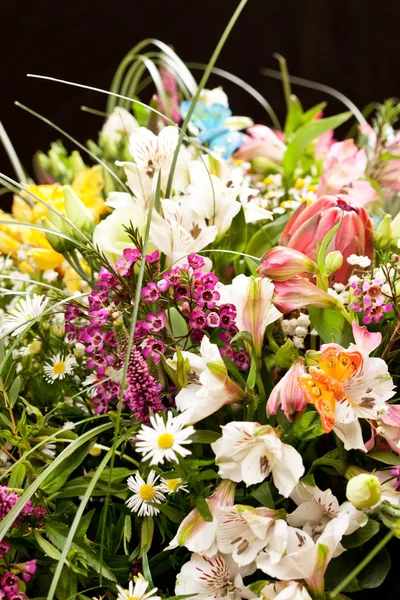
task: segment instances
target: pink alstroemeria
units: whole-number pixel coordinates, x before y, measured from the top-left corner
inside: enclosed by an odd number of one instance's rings
[[[348,139],[342,142],[337,142],[332,145],[329,150],[324,161],[324,173],[320,180],[317,192],[318,196],[329,194],[348,194],[357,202],[363,205],[376,199],[376,192],[368,181],[358,181],[364,176],[367,165],[367,156],[364,149],[358,149],[352,139]]]
[[[261,265],[257,269],[258,274],[262,277],[267,277],[274,281],[286,281],[294,276],[304,273],[315,273],[317,270],[317,264],[301,252],[294,249],[283,246],[276,246],[267,251],[263,256]]]
[[[172,549],[181,546],[185,546],[189,551],[194,552],[208,556],[213,556],[217,551],[217,533],[218,525],[217,514],[219,509],[233,506],[235,490],[236,484],[229,480],[222,480],[213,494],[205,500],[213,517],[213,521],[205,521],[197,508],[192,510],[181,523],[175,536],[169,545],[167,549]]]
[[[337,196],[323,196],[308,206],[303,202],[289,220],[281,236],[280,244],[297,250],[312,259],[317,253],[317,245],[321,243],[327,233],[340,221],[341,225],[328,247],[327,252],[340,251],[343,256],[343,264],[331,277],[336,282],[346,284],[352,272],[353,267],[346,260],[352,254],[372,258],[373,252],[373,229],[371,220],[367,211],[362,207],[351,202],[346,196],[339,195]]]
[[[279,281],[274,284],[275,292],[273,301],[275,305],[283,314],[308,306],[323,308],[333,308],[337,305],[335,298],[315,285],[307,279],[300,276],[296,276],[286,281]]]
[[[305,361],[301,356],[290,368],[284,376],[274,388],[269,397],[267,404],[267,416],[275,415],[280,406],[288,420],[292,420],[294,415],[302,411],[307,404],[302,391],[298,383],[298,378],[305,374]]]
[[[245,140],[239,149],[235,154],[235,158],[247,161],[260,156],[266,157],[273,161],[273,162],[280,163],[286,150],[286,145],[274,131],[268,127],[263,125],[255,125],[247,129],[248,135],[245,136]]]

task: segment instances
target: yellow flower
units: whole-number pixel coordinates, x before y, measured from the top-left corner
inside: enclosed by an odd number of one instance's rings
[[[72,184],[72,188],[83,203],[93,215],[96,223],[98,223],[101,215],[108,211],[101,193],[104,186],[104,181],[102,175],[102,167],[99,165],[80,172],[75,178]]]

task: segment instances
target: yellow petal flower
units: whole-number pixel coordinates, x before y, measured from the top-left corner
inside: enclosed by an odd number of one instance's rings
[[[72,188],[84,204],[90,211],[92,213],[96,223],[98,223],[101,215],[108,211],[101,193],[104,186],[104,182],[102,174],[102,169],[100,165],[80,172],[75,178],[72,184]]]
[[[43,270],[47,270],[56,269],[60,267],[64,259],[62,255],[56,252],[50,248],[30,248],[26,253],[28,257],[32,258],[39,269]]]

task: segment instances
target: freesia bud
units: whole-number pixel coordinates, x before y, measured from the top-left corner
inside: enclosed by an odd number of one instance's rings
[[[308,280],[300,276],[296,276],[286,281],[275,283],[275,295],[273,301],[275,305],[281,312],[286,313],[308,306],[322,308],[334,308],[336,305],[336,300],[326,292],[320,289]]]
[[[299,358],[290,368],[285,375],[274,388],[271,393],[267,403],[267,416],[275,415],[280,405],[288,420],[292,420],[294,414],[302,411],[307,404],[302,391],[298,383],[299,377],[305,374],[305,362],[303,358]]]
[[[375,246],[379,249],[385,249],[391,244],[392,240],[392,230],[391,215],[386,214],[379,225],[375,233]]]
[[[317,269],[317,264],[302,253],[294,249],[282,246],[277,246],[266,252],[262,258],[262,263],[257,270],[258,274],[262,277],[267,277],[274,281],[285,281],[296,275],[303,273],[316,273]]]
[[[342,266],[343,262],[343,256],[340,251],[333,251],[328,254],[325,259],[325,263],[326,275],[329,275],[338,270]]]
[[[364,473],[355,476],[349,480],[346,490],[346,498],[358,509],[369,508],[377,504],[380,500],[382,492],[381,484],[377,476],[369,473]]]
[[[81,231],[87,236],[92,237],[95,226],[94,219],[92,215],[70,186],[64,186],[64,198],[66,214],[69,220]]]
[[[216,489],[214,493],[205,500],[213,517],[212,521],[205,521],[197,508],[193,509],[182,522],[179,527],[176,535],[169,545],[167,549],[172,549],[181,546],[185,546],[192,552],[201,553],[211,557],[217,551],[216,538],[218,526],[218,522],[216,515],[220,508],[233,506],[234,502],[234,497],[236,484],[229,480],[222,480]]]

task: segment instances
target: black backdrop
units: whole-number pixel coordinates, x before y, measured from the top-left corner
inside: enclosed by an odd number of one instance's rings
[[[24,165],[30,170],[31,156],[39,148],[45,151],[57,134],[47,126],[14,106],[14,100],[18,100],[39,112],[82,141],[94,136],[101,123],[97,117],[82,112],[79,107],[83,104],[102,110],[105,104],[105,96],[81,89],[26,78],[27,73],[43,74],[107,89],[118,63],[134,44],[146,37],[156,37],[172,45],[184,61],[207,62],[222,32],[237,4],[235,0],[0,0],[0,118],[7,130]],[[330,85],[344,93],[361,108],[371,101],[400,95],[400,65],[398,48],[400,11],[400,2],[393,0],[380,1],[372,0],[249,0],[216,65],[238,75],[258,89],[270,102],[282,120],[285,113],[280,83],[260,75],[261,67],[277,67],[272,54],[277,51],[287,58],[291,73]],[[250,115],[257,121],[269,123],[261,107],[242,90],[224,82],[234,114]],[[400,598],[399,579],[395,564],[391,577],[379,592],[389,598]],[[326,99],[321,93],[296,87],[295,91],[306,107]],[[0,171],[13,175],[8,159],[0,148]],[[333,99],[329,101],[328,113],[344,109]],[[362,592],[355,597],[364,599],[375,597],[375,593]],[[392,549],[392,558],[396,561],[396,545]],[[210,83],[222,83],[215,78]]]

